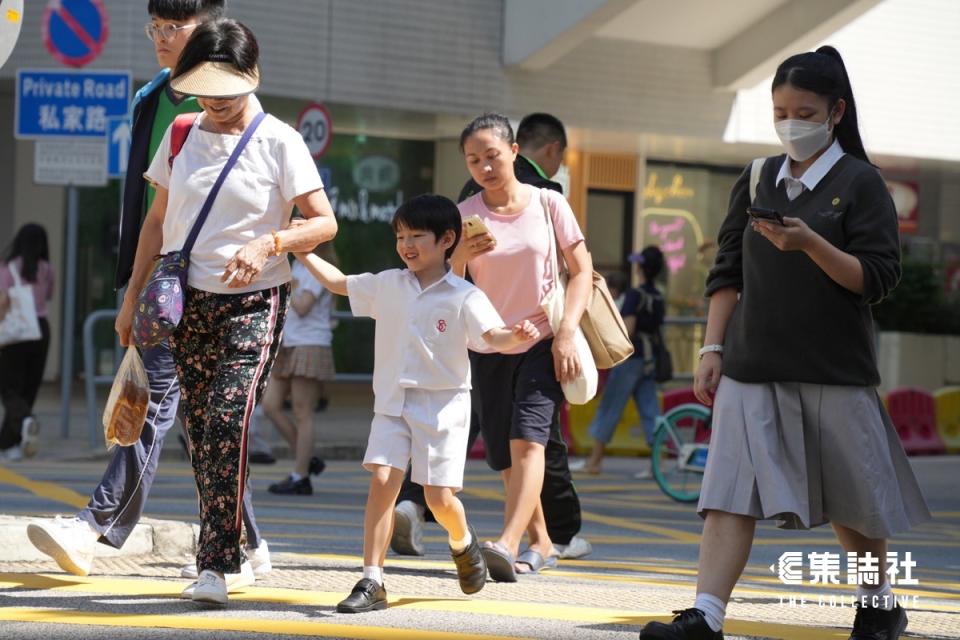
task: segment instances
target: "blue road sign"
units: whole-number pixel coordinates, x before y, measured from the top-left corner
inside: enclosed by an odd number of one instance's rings
[[[83,67],[101,54],[107,39],[109,20],[103,0],[50,0],[42,18],[42,29],[44,43],[50,54],[65,65],[76,67]]]
[[[325,188],[329,189],[332,185],[332,170],[327,167],[319,167],[319,172],[320,176]]]
[[[112,117],[124,117],[128,114],[132,79],[129,71],[93,71],[27,70],[19,69],[17,73],[15,104],[15,127],[14,134],[16,138],[37,139],[52,137],[70,137],[103,138],[107,131],[108,119]]]
[[[126,174],[132,133],[131,124],[129,117],[109,118],[106,135],[107,153],[107,173],[109,178],[120,178]]]

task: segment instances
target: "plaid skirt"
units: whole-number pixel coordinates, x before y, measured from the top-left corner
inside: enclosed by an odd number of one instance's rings
[[[273,367],[273,375],[283,378],[301,377],[324,381],[334,380],[335,376],[335,370],[332,351],[331,347],[312,345],[308,346],[281,347]]]

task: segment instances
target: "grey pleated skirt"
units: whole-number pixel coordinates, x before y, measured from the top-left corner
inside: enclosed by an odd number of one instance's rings
[[[745,384],[725,376],[721,379],[714,403],[711,440],[698,508],[701,517],[713,510],[779,521],[778,526],[788,529],[808,529],[832,521],[874,539],[887,538],[929,520],[931,516],[894,427],[874,388],[796,383]]]

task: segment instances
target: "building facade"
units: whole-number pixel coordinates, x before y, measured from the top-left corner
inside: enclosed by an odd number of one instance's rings
[[[229,13],[257,33],[262,57],[261,101],[268,111],[293,124],[306,104],[323,102],[333,116],[333,144],[320,160],[343,231],[335,242],[346,271],[378,269],[395,263],[386,222],[400,200],[430,189],[454,198],[467,176],[457,143],[459,131],[474,115],[497,110],[516,120],[532,111],[550,111],[568,124],[570,143],[564,179],[599,269],[627,272],[626,254],[648,243],[659,243],[668,257],[670,314],[689,316],[703,315],[702,284],[731,185],[751,158],[778,153],[769,106],[769,79],[781,59],[829,40],[847,57],[862,116],[867,146],[903,204],[905,243],[909,251],[960,270],[960,134],[943,105],[960,93],[957,76],[946,67],[960,27],[960,4],[949,0],[635,0],[279,0],[273,3],[229,0]],[[42,222],[50,233],[54,265],[63,273],[65,189],[33,184],[34,142],[14,139],[10,125],[0,131],[0,190],[7,195],[0,218],[0,238],[8,238],[26,221]],[[81,188],[76,337],[85,314],[115,305],[112,277],[120,190],[116,180],[105,188]],[[144,0],[104,0],[111,21],[108,44],[89,68],[130,70],[138,85],[155,75],[156,61],[141,28],[149,19]],[[16,49],[0,71],[0,122],[14,122],[14,75],[18,68],[63,68],[43,47],[40,3],[30,3]],[[878,76],[871,63],[883,50],[903,52]],[[104,326],[98,337],[105,369],[110,363],[110,330]],[[61,335],[62,295],[58,295],[51,314],[54,336]],[[56,375],[59,347],[54,338],[47,377]],[[678,356],[681,371],[693,362],[689,349]]]

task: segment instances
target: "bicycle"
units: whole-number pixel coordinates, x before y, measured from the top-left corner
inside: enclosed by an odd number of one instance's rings
[[[657,418],[653,443],[651,449],[651,461],[652,475],[664,493],[678,502],[689,503],[698,501],[709,448],[711,410],[700,404],[687,403],[676,406]]]

